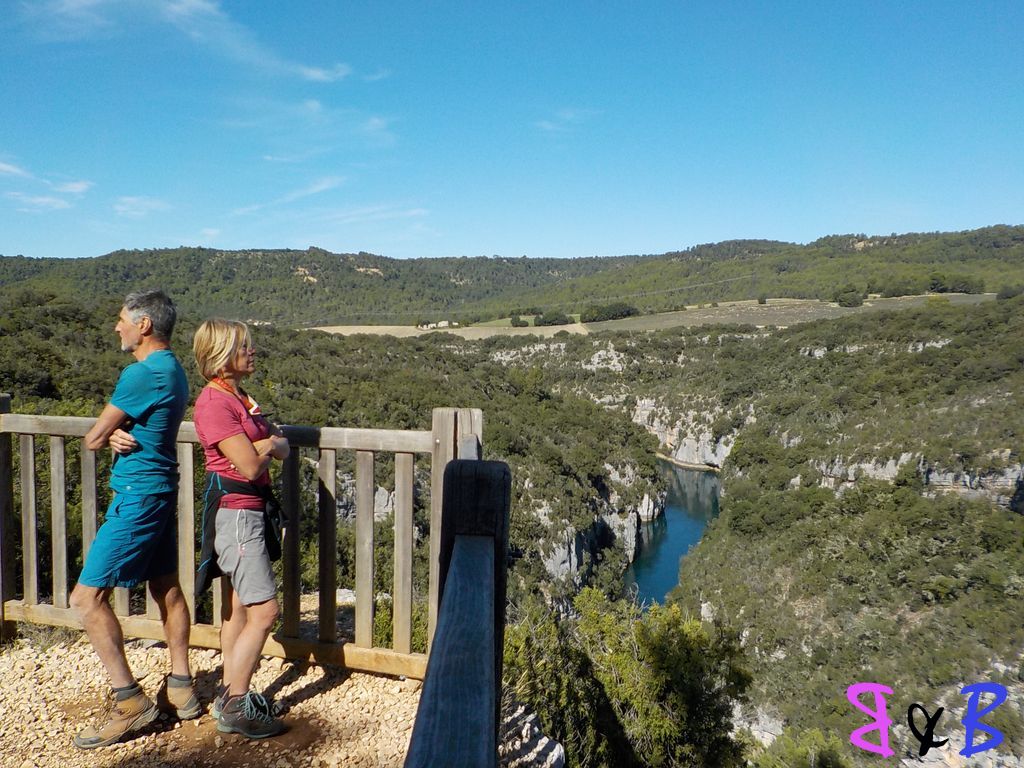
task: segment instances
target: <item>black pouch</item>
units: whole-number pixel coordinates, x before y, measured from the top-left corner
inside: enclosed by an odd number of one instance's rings
[[[280,559],[282,555],[282,549],[287,528],[287,521],[282,507],[273,493],[261,493],[265,501],[264,518],[266,547],[269,558],[272,562]]]

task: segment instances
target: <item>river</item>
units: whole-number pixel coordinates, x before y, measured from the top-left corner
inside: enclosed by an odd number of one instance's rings
[[[678,582],[680,560],[701,537],[708,522],[717,515],[719,506],[719,477],[711,472],[680,468],[668,462],[659,460],[659,469],[668,481],[668,491],[665,514],[656,520],[642,524],[642,543],[634,563],[625,571],[624,580],[627,589],[636,584],[639,602],[644,603],[656,602],[663,603],[666,595]]]

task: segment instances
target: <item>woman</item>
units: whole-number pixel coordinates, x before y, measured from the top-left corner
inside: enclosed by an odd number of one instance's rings
[[[285,726],[262,695],[248,689],[265,642],[279,614],[276,585],[267,549],[264,513],[270,486],[269,466],[273,460],[288,457],[289,443],[279,430],[262,416],[258,406],[240,386],[244,378],[254,373],[254,351],[248,326],[235,320],[207,319],[195,333],[193,349],[199,371],[207,382],[197,399],[194,410],[195,427],[205,455],[208,484],[209,516],[204,522],[204,551],[200,566],[202,589],[218,571],[230,580],[230,602],[226,601],[220,636],[223,662],[223,688],[211,708],[220,732],[237,732],[249,738],[263,738],[281,733]],[[216,568],[210,568],[212,555]]]

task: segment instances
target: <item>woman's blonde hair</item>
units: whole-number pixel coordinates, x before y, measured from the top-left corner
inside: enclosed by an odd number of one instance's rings
[[[248,326],[243,322],[218,318],[212,318],[203,322],[195,333],[193,341],[193,352],[200,374],[208,381],[223,372],[229,363],[236,355],[241,347],[251,345],[251,336]]]

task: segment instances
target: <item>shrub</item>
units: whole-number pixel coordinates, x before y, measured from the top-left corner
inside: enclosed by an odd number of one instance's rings
[[[638,315],[640,311],[635,307],[623,302],[617,302],[606,305],[591,305],[584,309],[580,317],[580,321],[584,323],[605,321],[623,318]]]
[[[562,312],[555,310],[537,315],[534,319],[534,326],[549,326],[564,325],[572,323],[572,319]]]

